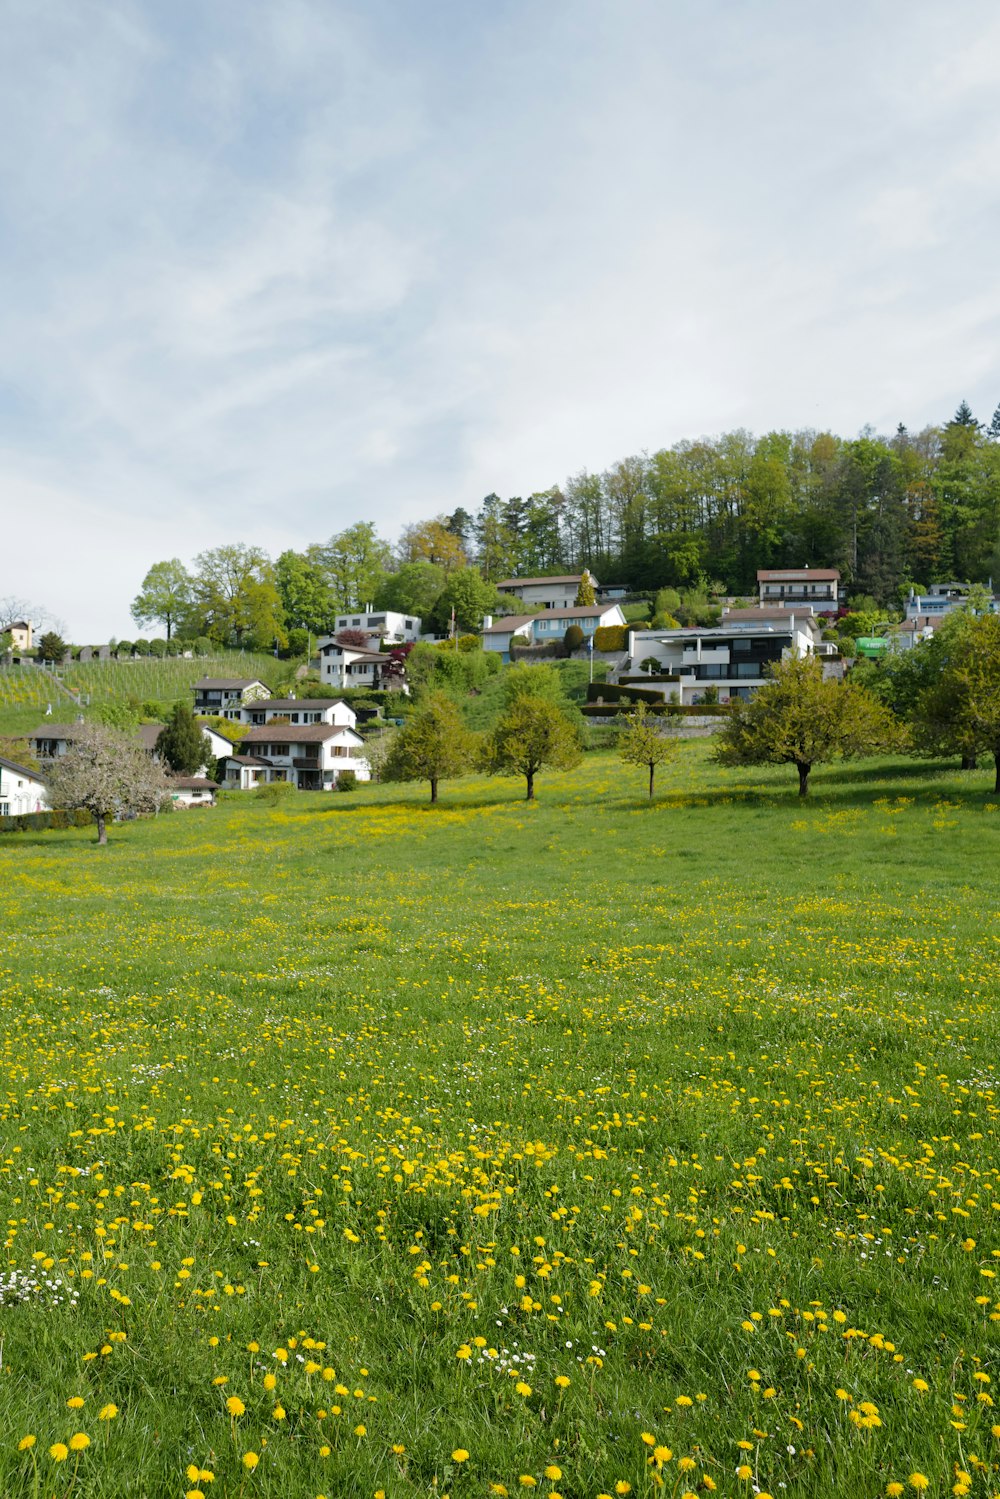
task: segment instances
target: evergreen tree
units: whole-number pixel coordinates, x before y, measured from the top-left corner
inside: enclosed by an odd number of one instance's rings
[[[584,567],[574,602],[576,606],[587,607],[593,607],[596,603],[596,596],[592,580],[588,569]]]
[[[978,429],[982,426],[975,418],[967,401],[963,398],[949,425]]]
[[[161,731],[156,742],[156,752],[172,771],[185,775],[194,775],[211,755],[210,744],[197,722],[189,705],[181,700],[174,704],[166,726]]]
[[[1000,403],[995,410],[988,430],[989,436],[995,440],[1000,440]]]

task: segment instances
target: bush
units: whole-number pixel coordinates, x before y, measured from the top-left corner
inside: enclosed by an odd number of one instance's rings
[[[168,645],[165,639],[159,638],[149,641],[149,653],[152,657],[160,659],[166,658],[168,654]]]
[[[253,793],[255,800],[273,806],[297,795],[297,787],[289,781],[273,781],[258,786]]]
[[[564,633],[563,642],[568,655],[580,649],[584,643],[584,632],[578,624],[571,624]]]
[[[625,650],[627,646],[628,630],[626,626],[611,625],[598,627],[594,634],[594,648],[599,651],[606,652],[615,652]]]
[[[203,657],[211,655],[215,649],[212,640],[206,636],[199,636],[193,641],[192,646],[193,653],[197,657]]]
[[[359,783],[355,771],[349,769],[341,772],[336,779],[335,784],[336,790],[342,792],[351,792],[357,789]]]
[[[115,654],[119,659],[131,657],[134,651],[134,647],[132,642],[128,640],[121,640],[116,643]]]
[[[24,832],[34,830],[65,830],[71,828],[88,827],[93,825],[93,818],[89,813],[81,809],[70,810],[57,809],[33,813],[8,815],[0,818],[0,832]]]
[[[134,650],[137,655],[147,656],[150,651],[150,642],[144,638],[138,638],[134,644]]]

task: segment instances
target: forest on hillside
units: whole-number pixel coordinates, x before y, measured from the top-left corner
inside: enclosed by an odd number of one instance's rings
[[[490,493],[474,511],[461,507],[406,526],[394,544],[379,535],[373,523],[360,520],[326,540],[270,558],[262,549],[236,543],[199,554],[190,570],[178,558],[153,564],[131,609],[138,624],[164,624],[167,634],[266,648],[332,629],[336,614],[370,605],[419,615],[429,629],[478,630],[483,614],[511,607],[494,586],[506,577],[591,570],[601,583],[623,585],[635,596],[666,589],[739,596],[755,593],[757,569],[787,566],[838,567],[849,599],[897,609],[908,588],[954,579],[980,583],[1000,577],[1000,406],[987,426],[963,402],[949,422],[911,434],[902,424],[890,438],[865,429],[856,439],[818,431],[728,432],[621,459],[601,473],[578,472],[563,485],[505,499]]]

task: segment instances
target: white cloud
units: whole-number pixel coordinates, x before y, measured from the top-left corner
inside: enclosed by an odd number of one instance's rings
[[[392,532],[403,520],[478,500],[488,490],[522,494],[638,450],[729,427],[917,425],[947,414],[964,394],[986,416],[1000,398],[1000,297],[993,269],[999,174],[1000,27],[987,0],[874,8],[852,0],[832,18],[788,0],[666,8],[652,0],[560,0],[541,8],[516,0],[487,11],[436,0],[421,8],[292,0],[254,8],[223,0],[214,5],[10,0],[0,77],[0,485],[5,514],[47,515],[45,548],[0,565],[0,591],[37,594],[82,638],[129,632],[128,604],[150,562],[235,538],[281,550],[370,517]]]

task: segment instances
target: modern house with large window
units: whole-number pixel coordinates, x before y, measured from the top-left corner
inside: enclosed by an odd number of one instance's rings
[[[810,609],[755,608],[728,611],[718,626],[629,631],[628,659],[616,675],[616,681],[661,688],[666,699],[689,705],[704,699],[706,689],[713,688],[720,702],[749,697],[765,680],[768,666],[790,656],[836,655],[836,648],[823,645],[819,623]]]

